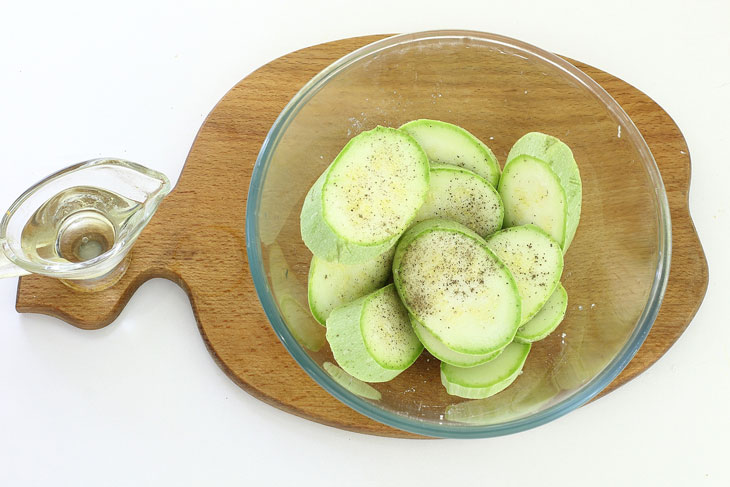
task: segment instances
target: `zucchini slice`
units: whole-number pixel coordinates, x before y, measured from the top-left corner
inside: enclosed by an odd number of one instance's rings
[[[559,245],[541,229],[533,225],[523,225],[523,226],[507,228],[490,236],[487,240],[487,245],[504,263],[510,271],[515,280],[521,300],[521,326],[527,323],[544,305],[559,284],[563,269],[563,254]]]
[[[567,209],[566,234],[562,249],[566,252],[575,235],[580,218],[582,203],[582,184],[579,169],[570,148],[556,137],[537,132],[531,132],[520,138],[513,146],[508,155],[505,168],[521,155],[529,155],[546,162],[557,176],[564,190],[567,200]]]
[[[324,260],[348,264],[357,264],[373,259],[393,246],[399,237],[409,226],[426,197],[430,175],[428,158],[416,141],[404,132],[391,128],[377,127],[351,139],[310,190],[305,199],[300,216],[300,228],[303,241],[314,255]]]
[[[422,352],[423,347],[411,327],[407,311],[403,306],[393,284],[385,287],[332,311],[327,321],[326,336],[337,364],[348,373],[357,379],[367,382],[383,382],[391,380],[411,365]]]
[[[504,222],[504,227],[510,227],[528,224],[535,224],[546,232],[565,249],[564,244],[566,240],[567,200],[564,190],[557,176],[547,163],[530,156],[519,156],[506,166],[499,185],[499,193],[502,199],[505,211]]]
[[[553,332],[562,321],[566,313],[568,302],[568,297],[565,288],[559,283],[554,292],[537,314],[536,314],[524,325],[518,329],[515,340],[524,343],[532,343],[543,339]]]
[[[348,303],[364,295],[372,292],[384,286],[390,280],[393,255],[396,247],[393,247],[376,258],[360,264],[347,265],[334,262],[328,262],[315,256],[311,259],[308,281],[308,298],[309,306],[313,316],[320,324],[324,325],[331,311],[337,307]]]
[[[418,223],[406,232],[397,245],[393,266],[393,277],[395,285],[408,311],[443,344],[455,351],[468,354],[486,354],[500,350],[512,341],[520,322],[520,299],[514,279],[506,266],[487,246],[484,240],[473,231],[452,220],[432,219]]]
[[[437,163],[453,165],[465,168],[481,176],[493,186],[497,186],[500,175],[500,168],[496,158],[490,148],[476,137],[466,130],[456,125],[437,120],[419,119],[408,122],[399,128],[412,136],[423,148],[431,161]]]
[[[446,363],[441,363],[441,380],[446,389],[448,394],[471,399],[483,399],[498,393],[508,387],[519,375],[529,353],[531,345],[514,342],[507,346],[497,358],[484,364],[468,368],[457,367]]]
[[[500,350],[486,354],[464,354],[450,349],[422,325],[411,315],[411,323],[416,334],[423,345],[434,357],[443,362],[460,367],[471,367],[488,362],[496,358],[502,352]]]
[[[493,186],[482,177],[471,171],[460,167],[441,164],[431,164],[430,187],[428,194],[416,217],[416,221],[421,221],[432,218],[442,218],[456,221],[468,227],[481,236],[486,236],[501,229],[504,215],[504,209],[501,198]]]

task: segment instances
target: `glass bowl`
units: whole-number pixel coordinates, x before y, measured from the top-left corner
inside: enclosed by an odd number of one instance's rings
[[[246,233],[249,262],[257,294],[277,335],[291,355],[316,382],[341,401],[370,418],[413,433],[438,437],[486,437],[512,433],[544,424],[584,404],[608,385],[631,360],[647,335],[658,312],[669,273],[670,251],[670,218],[663,182],[648,146],[627,114],[597,83],[565,60],[526,43],[493,34],[461,31],[436,31],[394,36],[363,47],[332,64],[307,83],[283,110],[266,138],[253,171],[247,204]],[[306,284],[311,255],[300,238],[299,215],[306,192],[351,137],[379,125],[395,127],[415,118],[441,119],[462,126],[488,144],[503,165],[511,145],[526,132],[539,131],[557,136],[572,148],[583,179],[582,218],[575,238],[566,256],[562,281],[570,297],[565,321],[547,338],[534,344],[521,375],[508,389],[488,399],[470,400],[448,395],[440,381],[439,362],[425,351],[413,366],[390,382],[366,386],[352,381],[336,367],[321,327],[309,315]]]

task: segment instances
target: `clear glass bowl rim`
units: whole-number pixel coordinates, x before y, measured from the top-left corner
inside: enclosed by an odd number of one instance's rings
[[[250,269],[258,297],[276,334],[286,349],[311,378],[340,401],[369,418],[398,429],[425,436],[448,438],[478,438],[499,436],[515,433],[536,427],[556,419],[588,402],[613,381],[635,355],[649,333],[659,311],[668,280],[671,256],[671,224],[669,208],[663,181],[651,151],[634,123],[617,102],[594,80],[561,57],[521,41],[500,35],[476,31],[456,30],[435,30],[391,36],[374,42],[356,50],[334,62],[305,84],[280,113],[265,139],[253,169],[246,208],[246,243]],[[570,396],[542,411],[509,422],[480,426],[427,422],[385,410],[343,388],[313,360],[292,335],[279,313],[264,272],[257,217],[261,199],[261,190],[272,156],[282,135],[301,108],[334,76],[362,58],[397,45],[431,39],[469,39],[485,41],[496,47],[500,46],[529,54],[569,75],[595,97],[599,99],[621,124],[625,137],[629,137],[641,155],[641,159],[655,188],[658,225],[658,250],[656,270],[646,305],[631,335],[620,351],[603,370]]]

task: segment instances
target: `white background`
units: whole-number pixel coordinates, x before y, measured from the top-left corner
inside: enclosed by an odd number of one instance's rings
[[[42,177],[66,165],[102,155],[124,157],[162,171],[176,180],[200,123],[227,90],[257,67],[290,51],[318,43],[358,35],[443,28],[464,28],[500,33],[594,65],[635,85],[663,106],[678,123],[688,142],[693,163],[690,207],[710,264],[710,287],[699,313],[676,345],[650,370],[619,390],[548,425],[509,437],[471,441],[414,441],[379,438],[340,431],[288,415],[245,394],[219,370],[204,347],[185,293],[169,281],[155,280],[143,285],[114,324],[97,332],[82,331],[50,317],[17,314],[14,309],[16,279],[0,280],[0,486],[122,485],[284,485],[411,485],[416,481],[434,485],[535,485],[730,485],[726,438],[730,431],[730,321],[725,313],[730,285],[728,193],[730,130],[730,2],[721,1],[605,1],[594,7],[587,1],[491,2],[366,1],[331,5],[318,1],[245,3],[230,1],[21,2],[1,0],[0,17],[0,207],[6,208],[21,191]]]

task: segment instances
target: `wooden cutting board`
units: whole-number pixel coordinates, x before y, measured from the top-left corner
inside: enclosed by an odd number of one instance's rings
[[[368,419],[341,403],[313,382],[286,352],[272,330],[256,296],[247,261],[244,227],[246,197],[253,167],[264,139],[282,108],[308,80],[339,57],[385,36],[371,36],[341,40],[303,49],[274,60],[243,79],[217,105],[199,130],[175,190],[167,197],[131,251],[131,266],[118,285],[98,293],[77,293],[54,279],[29,275],[19,280],[16,308],[19,312],[49,314],[83,329],[96,329],[108,325],[116,318],[137,288],[148,279],[162,277],[178,283],[189,295],[201,334],[216,363],[241,387],[264,402],[313,421],[358,432],[395,437],[416,437]],[[653,152],[665,183],[671,210],[673,250],[669,282],[659,315],[645,343],[624,371],[600,394],[605,395],[643,372],[668,350],[689,324],[704,296],[708,281],[707,263],[688,210],[688,193],[690,178],[690,155],[684,138],[670,117],[645,94],[609,74],[579,62],[570,61],[604,87],[633,119]]]

